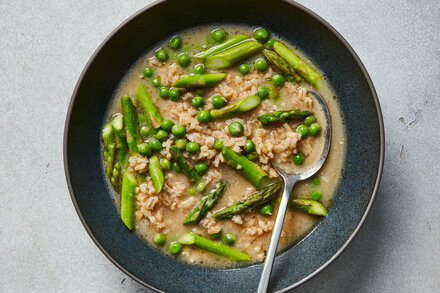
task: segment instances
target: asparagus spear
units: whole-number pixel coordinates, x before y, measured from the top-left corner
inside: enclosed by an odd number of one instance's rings
[[[293,80],[297,82],[298,82],[302,79],[301,78],[295,71],[290,64],[275,52],[271,50],[263,49],[263,55],[267,58],[270,63],[274,65],[277,69],[283,73],[283,74],[292,76]]]
[[[193,56],[194,58],[199,59],[204,59],[207,57],[219,52],[236,44],[248,38],[247,36],[243,35],[237,35],[230,38],[222,43],[207,50],[199,53]]]
[[[160,127],[160,122],[161,124],[162,120],[161,116],[149,95],[148,94],[146,90],[140,82],[139,85],[137,93],[137,97],[143,109],[146,116],[148,122],[152,127],[156,129]]]
[[[209,68],[216,69],[223,69],[235,64],[255,54],[262,48],[262,44],[254,40],[249,39],[241,42],[229,48],[212,55],[205,59],[205,66]]]
[[[286,122],[287,120],[298,119],[303,119],[310,115],[312,115],[312,112],[308,111],[300,110],[289,110],[285,111],[278,111],[271,113],[265,114],[257,117],[257,118],[263,126],[266,126],[274,122]]]
[[[315,215],[326,216],[327,212],[326,208],[318,201],[305,199],[290,199],[289,203],[289,207],[306,212],[310,214]]]
[[[160,193],[163,187],[164,181],[164,175],[161,167],[159,158],[155,155],[154,155],[149,158],[149,167],[148,165],[150,175],[154,186],[158,194],[159,193]]]
[[[110,177],[112,173],[115,155],[115,145],[113,129],[110,123],[106,123],[102,131],[102,137],[104,145],[104,156],[107,163],[106,172],[106,176],[110,178]]]
[[[182,224],[197,224],[201,219],[205,217],[208,212],[222,195],[226,187],[226,182],[219,182],[214,188],[210,190],[208,194],[202,197],[199,203],[195,206],[193,208],[187,217]]]
[[[207,87],[211,87],[215,85],[221,81],[227,74],[225,73],[214,73],[210,74],[195,74],[183,75],[174,85],[174,87],[181,88]]]
[[[182,153],[176,146],[172,146],[170,149],[172,153],[174,159],[185,174],[190,178],[192,183],[196,183],[200,181],[201,179],[196,170],[192,165],[188,165],[185,160]]]
[[[225,161],[228,165],[236,170],[249,180],[254,186],[260,189],[264,186],[269,182],[269,178],[266,172],[257,164],[251,161],[246,157],[235,152],[231,149],[227,147],[222,147],[222,155]]]
[[[245,253],[232,248],[220,242],[215,242],[196,234],[192,232],[187,232],[179,237],[179,242],[183,245],[189,245],[194,246],[207,251],[235,261],[242,261],[249,260],[250,256]]]
[[[135,195],[135,191],[137,184],[136,177],[132,174],[125,170],[123,173],[122,178],[121,204],[121,217],[124,223],[131,231],[134,227],[134,215]]]
[[[254,108],[259,105],[260,101],[260,97],[258,96],[249,96],[232,103],[230,103],[224,107],[219,109],[215,109],[210,111],[211,118],[214,120],[223,119],[234,116],[253,109]]]
[[[138,124],[136,112],[135,107],[128,95],[121,96],[121,104],[124,117],[125,124],[127,131],[126,138],[129,149],[131,154],[137,152],[138,134]]]
[[[299,74],[316,88],[319,89],[320,85],[322,79],[320,75],[317,73],[302,60],[295,54],[291,51],[284,45],[278,41],[275,41],[274,46],[274,50],[292,66]]]
[[[123,117],[122,115],[118,113],[112,118],[111,123],[112,126],[115,134],[116,150],[116,161],[120,163],[122,169],[125,169],[127,161],[127,144],[125,135],[123,131]]]
[[[212,216],[217,220],[221,220],[229,218],[233,216],[242,212],[251,210],[255,208],[263,205],[269,202],[276,197],[282,185],[279,181],[278,183],[273,183],[265,186],[261,191],[257,191],[250,196],[249,198],[239,201],[235,204],[231,206],[223,208],[215,212]]]

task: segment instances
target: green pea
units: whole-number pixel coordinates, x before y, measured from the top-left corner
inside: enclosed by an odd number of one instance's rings
[[[233,245],[236,241],[236,237],[235,235],[231,233],[226,233],[228,234],[225,234],[223,238],[223,242],[228,245]]]
[[[225,98],[224,98],[220,95],[215,95],[211,98],[211,102],[214,107],[214,108],[219,109],[225,106],[226,102]]]
[[[161,83],[160,79],[159,78],[155,78],[151,80],[153,87],[157,88],[160,87]]]
[[[181,169],[177,162],[173,162],[171,165],[172,171],[173,169],[176,173],[180,173],[181,171]]]
[[[197,120],[201,123],[206,123],[210,121],[211,119],[210,113],[209,110],[203,109],[205,110],[200,110],[197,114]]]
[[[165,99],[168,98],[169,94],[169,88],[165,86],[162,86],[159,90],[159,95],[160,97]]]
[[[178,242],[174,242],[170,243],[168,248],[170,253],[174,255],[176,255],[180,253],[182,249],[182,245]]]
[[[267,30],[263,28],[262,28],[255,30],[254,35],[255,39],[263,43],[269,40],[269,34]]]
[[[269,39],[264,45],[264,46],[266,49],[270,49],[270,50],[274,48],[274,44],[276,40],[274,39]]]
[[[186,131],[185,127],[181,124],[176,124],[172,127],[171,131],[174,136],[178,138],[181,138],[185,136],[186,132]]]
[[[304,125],[299,125],[296,130],[296,132],[301,134],[301,137],[306,137],[309,132],[309,127],[308,127]]]
[[[317,134],[321,131],[321,127],[320,124],[316,123],[314,123],[310,125],[309,130],[310,134],[313,136],[319,135]]]
[[[188,143],[187,139],[183,138],[180,138],[175,140],[175,145],[178,149],[183,150],[186,148],[186,144]]]
[[[181,65],[179,66],[185,67],[189,65],[190,63],[190,58],[187,53],[182,53],[180,55],[179,53],[178,59],[178,63]]]
[[[221,151],[223,147],[223,141],[218,139],[216,139],[214,143],[214,144],[213,148],[218,151]]]
[[[153,73],[153,70],[149,67],[145,67],[143,71],[144,76],[150,78],[148,77],[152,77]]]
[[[194,95],[197,96],[202,96],[202,98],[205,93],[205,90],[201,88],[198,88],[200,89],[196,89],[194,92]]]
[[[258,96],[262,99],[266,99],[269,95],[269,91],[267,87],[266,87],[263,86],[258,88]]]
[[[256,152],[251,152],[253,153],[248,154],[247,158],[251,161],[254,161],[258,159],[258,153]]]
[[[200,182],[196,187],[196,192],[200,194],[204,192],[206,189],[206,184],[204,182]]]
[[[151,155],[152,151],[150,144],[146,143],[140,143],[142,144],[138,144],[137,146],[139,154],[141,154],[143,156],[147,156]]]
[[[244,131],[244,129],[243,125],[239,122],[237,121],[233,121],[229,126],[229,131],[231,134],[232,135],[237,137],[242,135]]]
[[[244,151],[249,154],[253,152],[255,149],[255,143],[251,140],[246,140],[244,148]]]
[[[193,196],[197,194],[195,193],[197,193],[195,188],[194,187],[190,187],[188,190],[188,193]]]
[[[158,246],[163,246],[166,242],[166,238],[164,234],[160,233],[154,235],[153,240],[154,244]]]
[[[268,216],[272,215],[273,211],[273,207],[272,204],[267,204],[263,206],[262,206],[259,211],[261,215],[266,216]]]
[[[150,143],[149,141],[151,147],[153,151],[158,152],[161,150],[162,150],[162,142],[157,139],[158,138],[153,137],[150,141]]]
[[[195,142],[191,142],[187,143],[186,147],[186,151],[192,154],[194,154],[198,152],[199,150],[199,144]]]
[[[306,117],[304,121],[304,124],[308,126],[316,122],[316,118],[313,115],[309,115],[311,116]]]
[[[198,174],[200,175],[204,175],[207,171],[208,167],[207,164],[203,163],[197,163],[195,166],[195,168]]]
[[[221,229],[220,231],[214,234],[211,234],[210,236],[212,239],[217,240],[221,238],[223,234],[223,232]]]
[[[195,74],[204,74],[205,72],[205,68],[203,63],[201,64],[199,64],[195,65],[193,70]]]
[[[216,29],[212,31],[211,34],[212,39],[213,39],[217,42],[222,42],[225,38],[225,34],[223,30],[219,29]]]
[[[279,74],[275,74],[272,78],[272,82],[277,86],[279,87],[283,85],[285,81],[284,77],[282,76],[284,75]]]
[[[174,125],[173,121],[172,121],[168,119],[164,119],[166,120],[162,120],[161,124],[161,128],[166,131],[169,132],[170,132],[172,128]]]
[[[264,59],[260,58],[255,61],[255,67],[259,72],[263,72],[266,71],[266,70],[268,66],[267,62]]]
[[[299,152],[293,156],[292,161],[297,165],[299,165],[303,163],[304,161],[304,157],[302,153],[300,152]]]
[[[156,52],[155,54],[157,59],[161,62],[166,62],[168,59],[168,54],[166,50],[162,48],[159,48]]]
[[[194,96],[191,101],[191,105],[194,107],[199,108],[203,107],[204,103],[204,101],[203,97],[199,96]]]
[[[176,50],[180,48],[182,44],[182,41],[180,37],[179,36],[175,36],[171,38],[169,42],[169,47],[174,50]]]
[[[317,190],[315,190],[311,192],[310,196],[313,200],[317,200],[321,199],[322,195],[322,193]]]
[[[320,184],[320,179],[319,175],[316,175],[316,176],[312,178],[312,185],[315,186],[319,186]]]
[[[169,95],[170,99],[174,101],[178,101],[179,100],[181,96],[181,92],[180,90],[176,88],[171,88],[173,89],[170,89]]]
[[[142,126],[140,129],[140,134],[145,137],[149,136],[151,134],[152,128],[148,126]]]
[[[241,64],[238,68],[238,72],[243,75],[245,75],[249,74],[250,70],[249,66],[246,64]]]
[[[162,129],[161,128],[155,136],[158,140],[162,142],[168,139],[168,133],[164,130]]]
[[[168,159],[164,158],[161,158],[160,160],[160,164],[163,170],[167,170],[170,169],[171,165],[171,163]]]

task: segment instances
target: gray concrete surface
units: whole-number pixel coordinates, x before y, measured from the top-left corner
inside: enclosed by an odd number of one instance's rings
[[[75,212],[68,193],[64,175],[62,157],[62,138],[67,106],[78,76],[91,55],[104,38],[121,22],[151,1],[70,1],[4,1],[0,2],[0,277],[0,292],[148,292],[119,271],[98,249],[84,230]],[[350,43],[363,61],[373,80],[380,98],[386,127],[386,159],[383,179],[376,201],[365,224],[351,245],[334,263],[318,276],[298,289],[297,292],[440,292],[440,236],[439,232],[440,180],[438,163],[440,158],[439,119],[440,101],[440,1],[361,1],[327,0],[305,1],[301,2],[331,23]]]

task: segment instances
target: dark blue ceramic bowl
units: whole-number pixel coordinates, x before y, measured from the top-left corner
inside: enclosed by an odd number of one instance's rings
[[[100,131],[109,101],[119,82],[132,64],[152,46],[177,31],[206,23],[240,23],[265,27],[282,35],[307,53],[326,74],[339,99],[347,127],[347,154],[345,168],[341,183],[327,216],[301,241],[277,256],[269,288],[270,291],[284,291],[299,285],[318,273],[340,254],[358,231],[368,212],[378,187],[382,171],[384,147],[383,123],[378,99],[371,81],[363,65],[351,47],[329,24],[309,10],[293,2],[258,0],[191,0],[179,1],[175,0],[157,2],[137,13],[122,24],[105,40],[92,57],[80,77],[72,97],[66,120],[64,140],[64,158],[66,177],[74,205],[81,220],[92,239],[106,256],[125,273],[142,284],[152,289],[174,292],[250,292],[256,290],[262,267],[261,263],[237,269],[218,269],[187,265],[160,254],[123,226],[103,176],[100,148]]]

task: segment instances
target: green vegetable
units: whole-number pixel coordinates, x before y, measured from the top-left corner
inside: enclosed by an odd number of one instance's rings
[[[257,29],[254,34],[255,39],[263,43],[269,40],[269,34],[267,30],[263,28],[259,28],[261,29]]]
[[[171,88],[173,89],[170,89],[169,95],[170,99],[174,101],[178,101],[179,100],[181,96],[181,92],[180,90],[176,88]]]
[[[220,231],[214,234],[211,234],[210,237],[215,240],[219,240],[222,236],[223,235],[223,231],[221,229]]]
[[[157,59],[161,62],[166,62],[168,59],[168,54],[166,50],[162,48],[160,48],[156,51],[155,55]]]
[[[263,49],[263,54],[272,65],[279,71],[284,74],[288,76],[288,77],[291,76],[293,81],[299,82],[302,78],[296,73],[294,69],[288,62],[275,52],[271,50],[269,50]]]
[[[296,130],[297,133],[300,133],[302,138],[307,136],[307,135],[309,132],[309,128],[307,126],[303,125],[299,125]]]
[[[302,119],[312,114],[311,112],[302,110],[298,110],[294,110],[276,111],[276,112],[265,114],[257,117],[257,118],[263,126],[267,126],[271,123],[278,122],[285,122],[289,120],[296,119]]]
[[[303,154],[300,152],[296,153],[292,158],[292,161],[297,165],[299,165],[303,163],[305,159],[304,158]]]
[[[221,220],[229,218],[233,216],[242,212],[251,210],[257,207],[264,205],[269,202],[273,200],[281,189],[282,185],[279,181],[278,183],[273,183],[265,186],[261,191],[257,191],[252,194],[249,198],[241,200],[231,206],[223,208],[213,213],[213,217],[217,220]]]
[[[233,46],[215,54],[210,56],[205,59],[205,66],[209,68],[216,69],[223,69],[231,66],[252,56],[260,51],[262,46],[260,43],[254,40],[245,40]]]
[[[205,73],[205,69],[204,64],[198,64],[194,66],[193,72],[196,74],[200,74],[200,75]]]
[[[304,119],[304,124],[308,126],[309,126],[314,123],[316,122],[316,118],[312,115],[309,116]]]
[[[255,61],[255,67],[259,72],[263,72],[267,70],[268,65],[266,61],[264,59],[260,58]]]
[[[225,161],[229,166],[236,170],[249,180],[253,185],[259,189],[266,185],[269,181],[268,175],[266,173],[260,166],[252,162],[244,156],[236,153],[231,149],[227,147],[222,147],[222,154]]]
[[[200,222],[200,220],[204,218],[208,212],[222,196],[226,188],[226,182],[222,182],[214,186],[206,195],[202,197],[197,205],[195,205],[182,224],[188,225],[189,224],[196,224]]]
[[[161,129],[160,129],[155,136],[158,140],[162,142],[168,139],[168,134],[165,130]]]
[[[152,150],[151,146],[147,143],[140,143],[142,144],[138,144],[137,146],[139,154],[141,154],[143,156],[147,156],[151,155],[152,151]]]
[[[196,90],[195,88],[194,95],[197,96],[201,96],[202,96],[202,98],[205,93],[205,89],[201,88],[197,88]]]
[[[182,153],[176,146],[172,146],[170,149],[174,160],[183,172],[190,178],[192,183],[198,183],[201,179],[196,170],[192,165],[188,165]],[[173,165],[173,170],[174,168],[174,163]]]
[[[171,131],[174,136],[178,138],[181,138],[185,136],[186,132],[186,131],[185,127],[181,124],[176,124],[172,127]]]
[[[223,240],[224,243],[230,246],[234,244],[236,241],[236,237],[235,235],[231,233],[228,233],[224,235]]]
[[[257,152],[253,152],[249,154],[248,153],[247,157],[250,161],[254,161],[258,159],[258,154]]]
[[[226,100],[220,95],[215,95],[211,97],[211,102],[214,107],[214,108],[218,109],[222,108],[226,104]]]
[[[322,195],[322,193],[317,190],[315,190],[311,192],[310,196],[313,200],[317,200],[321,199]]]
[[[259,211],[261,215],[265,216],[269,216],[273,214],[273,206],[270,204],[266,204],[261,207]]]
[[[177,242],[172,242],[171,244],[170,242],[168,249],[169,247],[169,252],[174,255],[176,255],[180,253],[182,249],[182,247],[181,243]]]
[[[106,172],[106,176],[110,178],[112,174],[113,167],[115,158],[116,145],[115,145],[113,129],[111,123],[106,123],[102,131],[102,137],[104,145],[104,149],[105,157],[107,164]]]
[[[214,144],[213,148],[218,151],[221,151],[223,147],[223,141],[218,139],[216,139],[214,143]]]
[[[255,143],[251,140],[246,140],[244,148],[243,148],[245,152],[249,154],[255,151]]]
[[[279,41],[275,41],[274,46],[274,50],[292,66],[296,72],[300,73],[299,74],[316,88],[319,89],[321,84],[321,80],[322,80],[321,76],[317,73],[302,60],[285,46],[281,43]]]
[[[151,80],[153,87],[157,88],[160,87],[161,83],[160,78],[155,78]]]
[[[170,132],[172,128],[174,125],[173,121],[172,121],[168,119],[164,119],[166,120],[162,120],[161,125],[160,125],[162,129],[166,131],[166,132]]]
[[[179,237],[179,242],[184,245],[191,245],[210,252],[232,260],[237,261],[242,261],[249,260],[250,256],[245,253],[241,252],[230,247],[220,242],[215,242],[213,241],[198,235],[192,232],[188,232]]]
[[[182,44],[182,41],[180,37],[176,36],[175,36],[171,38],[169,42],[169,47],[174,50],[176,50],[180,48]]]
[[[191,101],[191,105],[196,108],[200,108],[203,107],[204,103],[204,101],[203,97],[199,96],[194,96]]]
[[[197,193],[203,193],[206,189],[206,184],[204,182],[200,182],[196,187],[196,189],[195,187]]]
[[[127,171],[124,171],[122,176],[121,199],[121,216],[122,220],[128,229],[132,230],[134,227],[134,219],[135,197],[135,190],[137,185],[137,181],[135,176]]]
[[[163,246],[166,242],[166,238],[164,234],[160,233],[154,235],[153,240],[154,244],[158,246]]]
[[[210,121],[211,119],[210,113],[209,110],[203,109],[204,110],[200,110],[197,114],[197,120],[201,123],[206,123]]]
[[[243,75],[245,75],[249,74],[250,70],[249,66],[246,64],[241,64],[238,68],[238,72]]]
[[[152,131],[152,127],[148,126],[142,126],[140,129],[140,133],[142,137],[146,138],[150,135]]]
[[[320,124],[316,123],[314,123],[310,125],[309,130],[309,131],[312,136],[316,136],[321,130],[321,128]]]
[[[208,168],[207,164],[203,163],[197,163],[195,166],[195,168],[198,174],[201,175],[201,176],[205,174]]]
[[[161,116],[149,95],[141,83],[139,83],[139,86],[137,92],[137,97],[143,109],[146,116],[148,122],[152,127],[156,129],[160,127],[162,120]],[[124,116],[125,118],[125,113]]]
[[[224,79],[227,74],[225,73],[211,73],[207,74],[196,74],[182,75],[178,81],[174,84],[174,87],[181,88],[194,88],[207,87],[211,87],[217,84]]]
[[[178,149],[183,150],[185,149],[188,142],[187,139],[183,138],[179,138],[181,139],[176,139],[175,141],[175,145]]]
[[[138,134],[138,124],[135,106],[129,96],[125,95],[121,97],[121,104],[124,117],[125,125],[127,130],[126,137],[127,143],[131,154],[132,154],[137,152]]]
[[[153,151],[157,152],[161,151],[163,146],[162,147],[162,142],[156,138],[154,136],[149,142],[150,145]]]
[[[243,35],[237,35],[230,38],[221,44],[213,47],[205,51],[199,53],[193,56],[194,58],[203,59],[207,58],[207,57],[215,54],[238,43],[248,38],[247,36]]]
[[[289,202],[289,207],[306,212],[310,214],[315,215],[326,216],[327,212],[326,208],[319,202],[314,200],[300,199],[291,199]]]
[[[186,151],[192,154],[196,154],[199,150],[199,144],[196,142],[188,142],[186,146]]]
[[[174,171],[177,173],[180,173],[182,171],[180,167],[177,162],[173,162],[171,166],[171,167],[173,170]]]
[[[278,102],[280,98],[279,89],[275,86],[273,82],[269,80],[267,83],[269,91],[269,96],[272,101],[276,103],[277,102]]]
[[[159,158],[155,155],[154,155],[149,158],[149,172],[154,186],[158,194],[159,193],[160,193],[163,187],[164,181],[164,175],[162,169]]]
[[[215,30],[211,32],[211,36],[213,40],[214,39],[217,42],[221,42],[223,41],[225,37],[225,33],[221,30],[219,29],[215,29]]]
[[[187,53],[182,53],[180,55],[179,53],[178,59],[178,63],[181,65],[179,66],[185,67],[189,65],[190,63],[190,58]]]
[[[235,122],[230,123],[229,128],[229,132],[234,136],[238,137],[242,135],[243,135],[244,129],[243,125],[239,122],[237,121],[233,121]]]
[[[316,176],[312,178],[311,182],[313,186],[319,186],[320,184],[320,179],[319,175],[316,175]]]
[[[188,193],[193,196],[197,194],[195,193],[197,193],[195,188],[194,187],[190,187],[188,190]]]
[[[153,73],[153,70],[149,67],[145,67],[143,71],[144,76],[150,78],[148,77],[152,77]]]
[[[121,114],[117,114],[112,118],[111,123],[115,135],[116,155],[116,162],[120,163],[121,169],[125,169],[127,161],[127,146],[126,137],[124,131],[124,126],[123,117]]]
[[[229,104],[220,109],[211,110],[210,114],[212,119],[215,120],[223,119],[238,115],[244,112],[250,111],[259,105],[260,101],[260,97],[256,96],[249,96]]]
[[[170,169],[171,165],[171,163],[168,159],[164,158],[161,158],[160,161],[160,165],[163,170],[167,170]]]
[[[276,86],[280,87],[284,84],[285,80],[283,76],[280,74],[276,74],[272,77],[272,81]]]
[[[269,95],[269,90],[267,89],[268,88],[263,86],[258,88],[258,96],[262,99],[264,99],[268,97]]]
[[[268,49],[272,50],[274,46],[275,40],[276,39],[270,39],[264,44],[264,48],[267,49]]]
[[[169,97],[169,87],[165,86],[162,86],[159,90],[159,95],[160,97],[165,99]]]

